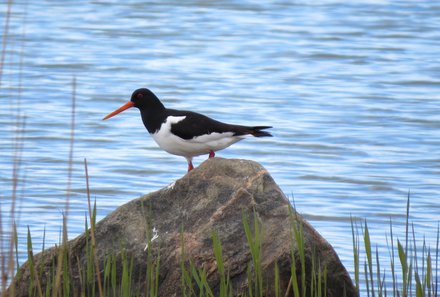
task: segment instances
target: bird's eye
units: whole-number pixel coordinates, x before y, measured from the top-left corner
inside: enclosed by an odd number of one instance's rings
[[[136,97],[138,98],[136,99],[142,99],[143,98],[143,94],[139,93],[139,95],[138,93]]]

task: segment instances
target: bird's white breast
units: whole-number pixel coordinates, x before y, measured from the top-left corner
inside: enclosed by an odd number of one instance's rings
[[[184,120],[187,116],[169,116],[156,133],[152,134],[153,138],[160,147],[169,153],[182,156],[189,157],[205,154],[208,154],[211,150],[216,151],[223,149],[242,139],[244,137],[237,136],[233,136],[233,132],[217,133],[212,133],[199,136],[189,139],[183,139],[171,133],[171,126]]]

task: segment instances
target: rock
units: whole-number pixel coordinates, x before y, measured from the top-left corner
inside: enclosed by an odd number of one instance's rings
[[[254,214],[262,228],[261,263],[264,286],[264,296],[274,296],[274,266],[278,263],[282,296],[288,287],[291,276],[291,255],[292,229],[301,227],[303,232],[306,269],[306,284],[310,286],[312,261],[316,270],[327,271],[327,297],[357,296],[350,277],[330,244],[315,231],[290,205],[288,200],[265,169],[255,162],[242,160],[215,158],[208,160],[170,186],[132,201],[120,207],[97,224],[95,234],[97,242],[96,252],[101,268],[101,278],[103,278],[104,259],[111,255],[119,255],[123,247],[127,259],[134,259],[132,278],[134,291],[145,295],[145,273],[148,260],[147,253],[151,253],[150,261],[156,259],[160,248],[159,296],[182,296],[181,266],[182,260],[182,241],[184,245],[185,259],[191,259],[196,267],[205,269],[207,280],[216,295],[219,290],[219,276],[213,250],[212,233],[216,231],[221,242],[225,269],[229,274],[234,294],[247,292],[247,269],[251,262],[252,258],[243,227],[243,213],[247,213],[251,226],[253,226]],[[85,234],[67,242],[70,256],[71,291],[79,295],[81,286],[78,266],[84,272],[87,262]],[[56,260],[57,248],[52,248],[35,256],[36,267],[41,267],[40,281],[44,293],[47,280],[53,272],[53,264]],[[28,264],[21,266],[21,275],[14,280],[17,296],[27,296],[30,276]],[[298,245],[295,241],[294,246],[296,257],[295,263],[298,279],[301,279],[301,263],[298,251]],[[149,245],[146,252],[147,234],[157,235]],[[117,271],[121,274],[122,267],[118,266]],[[293,296],[291,288],[289,296]]]

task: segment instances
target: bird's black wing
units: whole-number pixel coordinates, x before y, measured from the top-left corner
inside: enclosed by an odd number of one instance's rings
[[[176,123],[171,125],[171,132],[181,138],[188,140],[198,136],[205,135],[213,133],[219,133],[232,132],[235,134],[239,133],[238,128],[242,126],[232,125],[220,122],[208,117],[198,113],[187,111],[168,110],[167,116],[185,116],[185,119]]]
[[[213,119],[201,114],[189,111],[181,111],[169,109],[167,111],[167,116],[185,116],[185,119],[171,126],[171,132],[183,139],[188,140],[198,136],[211,134],[212,133],[221,133],[232,132],[234,136],[238,136],[250,134],[256,137],[272,136],[270,133],[262,130],[272,128],[271,126],[248,126],[227,124]]]

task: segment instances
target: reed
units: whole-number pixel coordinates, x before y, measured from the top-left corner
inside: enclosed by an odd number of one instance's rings
[[[10,207],[8,213],[8,220],[5,219],[4,210],[0,205],[0,235],[2,239],[0,243],[0,257],[1,285],[0,292],[1,296],[5,296],[7,286],[15,272],[16,266],[16,262],[18,258],[17,241],[17,224],[20,218],[15,214],[19,214],[20,202],[21,202],[19,193],[20,179],[24,188],[25,176],[21,174],[22,168],[22,155],[24,143],[23,138],[23,132],[25,129],[25,120],[20,110],[21,102],[21,74],[18,79],[18,89],[16,99],[10,101],[16,104],[11,110],[14,112],[13,117],[15,117],[12,124],[17,131],[12,142],[13,151],[12,152],[12,169]],[[3,88],[3,73],[7,53],[8,41],[13,2],[12,0],[8,0],[5,9],[1,49],[0,56],[0,92]],[[21,41],[20,62],[20,75],[23,62],[23,55],[24,37]],[[14,292],[14,286],[10,290]],[[15,252],[15,260],[14,257],[14,250]]]
[[[253,214],[253,230],[252,230],[249,222],[249,218],[246,212],[244,212],[242,221],[249,249],[251,253],[252,261],[249,265],[251,268],[248,273],[248,280],[249,296],[256,296],[261,297],[264,295],[263,286],[263,279],[261,262],[262,242],[262,226],[255,212]],[[253,284],[254,291],[252,289],[252,284]]]
[[[387,246],[389,257],[389,263],[383,263],[379,258],[379,253],[377,245],[375,248],[370,239],[370,233],[366,220],[361,229],[352,219],[353,251],[355,282],[356,287],[361,294],[367,296],[400,296],[405,297],[414,296],[418,297],[425,296],[438,296],[438,260],[440,228],[437,226],[436,235],[435,258],[432,257],[432,249],[426,245],[425,238],[421,241],[416,238],[414,226],[409,220],[410,208],[410,195],[409,193],[407,199],[405,232],[402,236],[404,240],[397,239],[393,227],[391,219],[389,225],[389,233],[387,236]],[[365,281],[365,286],[362,292],[359,277],[361,266],[364,268],[362,276]],[[364,251],[360,250],[359,237],[359,230],[362,230]],[[365,258],[362,266],[359,259],[362,253]],[[384,267],[390,267],[388,272]]]

